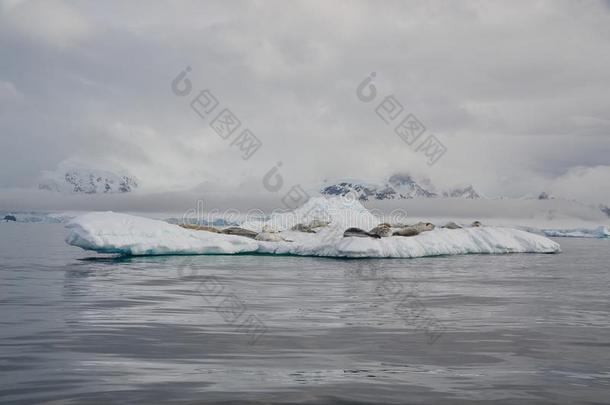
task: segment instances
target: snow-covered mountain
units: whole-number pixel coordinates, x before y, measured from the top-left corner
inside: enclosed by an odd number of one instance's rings
[[[437,192],[435,187],[427,180],[417,180],[412,176],[408,174],[394,174],[385,182],[381,184],[374,184],[353,180],[340,181],[321,188],[320,194],[331,196],[341,196],[352,195],[359,200],[363,201],[374,200],[383,200],[445,197],[455,198],[476,199],[483,197],[470,185]]]
[[[388,186],[398,191],[403,198],[431,198],[438,197],[438,193],[434,192],[434,187],[428,182],[420,184],[409,174],[393,174],[388,180]]]
[[[41,180],[38,185],[39,189],[67,193],[89,194],[104,193],[130,193],[138,187],[138,182],[136,178],[127,174],[119,174],[107,171],[93,169],[75,168],[69,168],[52,172],[44,172]]]
[[[359,200],[365,201],[371,199],[383,200],[388,199],[401,199],[405,197],[397,192],[398,191],[387,185],[382,187],[372,184],[364,184],[360,182],[346,181],[342,181],[325,187],[319,192],[323,195],[332,196],[340,196],[353,195]]]
[[[478,199],[483,197],[476,191],[472,185],[468,185],[467,186],[451,189],[442,193],[444,197],[458,198],[473,199]]]

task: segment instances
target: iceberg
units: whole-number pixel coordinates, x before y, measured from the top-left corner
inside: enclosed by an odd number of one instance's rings
[[[163,221],[113,212],[95,212],[79,216],[67,224],[69,231],[66,241],[69,244],[100,253],[117,253],[125,255],[209,254],[230,254],[255,251],[259,244],[255,241],[244,237],[189,230]]]
[[[378,239],[350,237],[343,237],[343,231],[350,226],[373,226],[381,222],[358,202],[321,198],[313,199],[295,211],[272,215],[267,221],[246,221],[240,226],[257,231],[266,226],[281,231],[285,241],[277,242],[260,241],[236,235],[230,235],[187,229],[163,221],[113,212],[93,212],[75,218],[66,226],[69,230],[66,243],[100,253],[112,253],[125,255],[248,254],[265,254],[357,258],[412,258],[430,256],[468,254],[537,253],[559,253],[560,245],[544,236],[506,227],[487,227],[456,229],[436,229],[411,237],[389,237]],[[321,217],[331,224],[314,234],[289,230],[296,223]]]

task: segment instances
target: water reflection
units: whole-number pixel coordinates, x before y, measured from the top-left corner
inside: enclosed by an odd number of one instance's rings
[[[265,256],[97,257],[67,246],[47,243],[62,237],[63,228],[42,226],[28,236],[30,244],[40,246],[33,256],[5,244],[1,246],[0,360],[3,385],[0,392],[3,402],[26,403],[71,399],[78,403],[121,402],[178,400],[193,401],[252,400],[274,402],[297,397],[310,402],[324,403],[337,400],[404,403],[406,393],[417,402],[439,402],[489,400],[571,403],[579,399],[602,402],[610,385],[607,294],[609,255],[606,242],[571,240],[563,243],[563,255],[466,256],[394,260],[381,259],[359,260]],[[268,331],[254,345],[201,294],[201,284],[212,277],[244,303],[248,312],[263,319]],[[395,307],[405,296],[414,297],[447,328],[441,337],[430,345],[425,332]]]

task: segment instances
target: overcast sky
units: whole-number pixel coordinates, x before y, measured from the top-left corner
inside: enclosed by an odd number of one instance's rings
[[[354,178],[375,181],[400,171],[428,177],[440,187],[470,183],[489,196],[513,196],[544,191],[592,202],[610,202],[610,3],[601,1],[304,1],[191,1],[31,1],[0,0],[0,189],[35,187],[42,173],[71,165],[132,173],[140,180],[143,192],[210,189],[261,190],[263,176],[278,162],[287,185],[321,183],[324,179]],[[378,102],[392,94],[404,107],[404,113],[413,113],[448,149],[432,167],[424,154],[404,143],[374,112]],[[264,144],[249,160],[243,160],[239,150],[214,132],[208,125],[221,108],[228,108]],[[203,89],[209,89],[221,104],[204,120],[192,111],[189,102]],[[373,71],[378,97],[367,104],[356,98],[356,87]],[[189,65],[192,90],[189,96],[175,96],[170,82]]]

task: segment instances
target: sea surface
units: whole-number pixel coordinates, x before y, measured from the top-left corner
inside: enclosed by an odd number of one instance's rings
[[[60,224],[0,223],[0,404],[234,403],[244,401],[259,403],[413,403],[422,404],[501,403],[546,404],[610,403],[610,240],[562,238],[562,254],[475,255],[411,259],[375,259],[353,260],[261,255],[115,258],[86,252],[64,244],[65,230]]]

